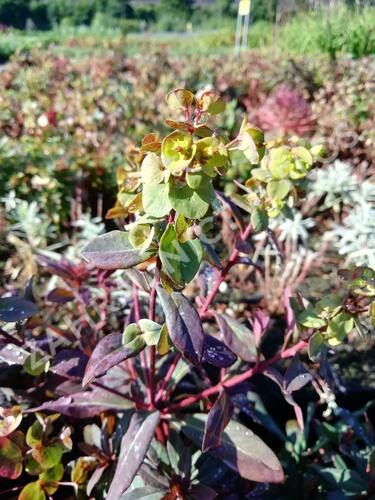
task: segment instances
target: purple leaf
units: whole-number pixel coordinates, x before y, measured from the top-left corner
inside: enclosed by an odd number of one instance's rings
[[[76,393],[69,396],[64,396],[54,401],[50,401],[43,404],[36,408],[32,408],[26,411],[28,412],[43,411],[50,411],[57,412],[70,417],[79,419],[82,418],[90,418],[110,409],[125,410],[133,407],[133,404],[124,398],[101,389],[95,389],[91,391],[85,391]]]
[[[160,419],[160,413],[156,411],[150,414],[136,413],[132,416],[127,433],[122,437],[120,452],[115,473],[108,492],[107,497],[112,500],[118,500],[121,496],[129,487],[142,464]]]
[[[4,298],[0,298],[0,321],[7,322],[15,322],[19,321],[24,320],[36,314],[38,310],[34,303],[22,297],[6,297]]]
[[[226,346],[243,360],[251,362],[256,360],[257,356],[257,351],[253,334],[249,329],[237,321],[226,315],[222,315],[215,313],[213,313],[220,329],[220,340],[223,341]]]
[[[193,484],[190,489],[189,492],[189,498],[192,500],[199,500],[203,499],[206,500],[213,500],[218,497],[218,495],[215,490],[205,485],[201,484]]]
[[[80,379],[83,377],[88,360],[88,358],[82,351],[78,350],[68,349],[64,349],[56,354],[54,358],[53,364],[50,369],[53,372],[61,376],[76,377]]]
[[[48,301],[60,304],[64,304],[73,300],[74,300],[74,295],[71,291],[64,288],[58,287],[49,292],[47,296],[48,297],[46,297]]]
[[[202,451],[205,452],[211,449],[216,448],[220,445],[222,434],[224,430],[231,418],[234,408],[233,404],[224,388],[219,394],[207,417],[202,444]]]
[[[169,336],[176,348],[180,351],[183,356],[195,365],[199,364],[202,360],[204,344],[204,334],[201,320],[197,312],[188,299],[182,294],[178,292],[174,292],[170,295],[159,285],[157,291],[164,313]]]
[[[84,247],[81,253],[82,257],[91,264],[96,267],[110,270],[130,268],[148,260],[154,253],[148,251],[142,252],[132,247],[128,239],[127,233],[123,231],[115,230],[95,238]]]
[[[256,345],[259,346],[262,338],[268,327],[270,321],[270,317],[269,316],[266,312],[260,309],[256,309],[253,320],[253,332],[255,340]]]
[[[37,258],[39,264],[46,267],[51,274],[58,276],[68,281],[76,278],[76,273],[74,267],[70,264],[68,260],[63,258],[58,261],[44,256],[39,255]]]
[[[285,374],[284,379],[283,385],[285,392],[289,394],[300,389],[312,380],[312,375],[303,365],[299,360],[298,356],[295,356],[292,361],[287,370]]]
[[[92,491],[96,485],[100,480],[103,474],[107,467],[107,465],[96,468],[90,478],[87,484],[86,491],[86,495],[90,496]]]
[[[287,330],[288,332],[293,331],[295,324],[295,313],[292,307],[290,302],[291,294],[289,287],[285,289],[283,298],[284,300],[284,304],[286,315]]]
[[[257,436],[249,429],[238,422],[231,420],[228,424],[223,433],[221,443],[218,447],[208,452],[221,460],[229,467],[234,470],[242,477],[251,481],[276,483],[284,481],[284,474],[280,463],[273,451]],[[178,428],[196,444],[201,447],[202,439],[204,434],[206,414],[195,414],[197,415],[187,417],[185,421],[181,422],[174,421],[173,425]]]
[[[105,374],[110,369],[124,361],[137,355],[140,350],[132,348],[131,346],[122,346],[122,334],[118,333],[114,333],[108,335],[99,341],[94,350],[88,362],[82,382],[82,386],[88,385],[92,380]]]
[[[214,337],[210,335],[205,335],[205,344],[203,354],[203,361],[210,363],[210,364],[219,368],[226,368],[230,366],[237,360],[237,356],[228,348],[220,341]]]

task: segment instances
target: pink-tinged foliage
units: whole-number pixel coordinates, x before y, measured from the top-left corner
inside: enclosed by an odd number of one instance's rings
[[[313,131],[315,122],[310,105],[300,94],[284,85],[280,85],[273,94],[269,96],[255,112],[252,118],[253,122],[264,130],[278,134],[287,135],[296,134],[301,137]]]

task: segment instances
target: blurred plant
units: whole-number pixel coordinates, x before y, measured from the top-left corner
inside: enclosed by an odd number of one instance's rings
[[[12,235],[10,239],[18,238],[27,241],[31,247],[35,249],[47,247],[50,242],[56,240],[56,226],[53,225],[46,214],[41,210],[36,201],[30,202],[17,198],[14,191],[11,191],[8,196],[1,199],[5,206],[7,213],[7,218],[9,222],[9,230]]]
[[[286,86],[282,85],[270,96],[263,103],[255,112],[252,116],[254,123],[264,130],[271,132],[275,135],[289,136],[295,134],[299,136],[303,136],[313,131],[315,122],[309,103],[295,91],[290,89]]]
[[[337,160],[332,164],[325,168],[315,170],[311,177],[313,179],[310,185],[311,195],[318,195],[324,198],[320,206],[323,210],[331,208],[339,213],[345,206],[357,207],[355,206],[365,204],[375,201],[375,184],[367,180],[361,182],[359,178],[353,174],[353,170],[350,164]]]
[[[332,230],[331,234],[334,239],[334,244],[340,255],[345,255],[348,262],[358,265],[368,265],[375,268],[375,208],[374,203],[370,203],[362,202],[350,211],[341,224],[336,224]]]
[[[315,222],[313,218],[304,218],[302,213],[300,211],[294,210],[288,218],[273,219],[270,223],[270,229],[277,231],[278,240],[295,249],[296,250],[299,243],[306,247],[309,239],[309,230],[315,226]]]

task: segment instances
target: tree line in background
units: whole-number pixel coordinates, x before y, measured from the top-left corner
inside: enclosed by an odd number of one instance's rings
[[[166,30],[180,29],[189,21],[195,26],[214,27],[218,19],[235,19],[237,10],[237,0],[216,0],[206,5],[195,6],[195,0],[161,0],[155,4],[139,3],[129,0],[0,0],[0,21],[2,25],[21,29],[30,28],[45,30],[61,24],[76,26],[96,23],[113,26],[124,21],[135,27],[142,24],[144,26],[157,24],[159,28]],[[306,9],[316,8],[317,5],[339,3],[339,0],[278,0],[252,0],[252,17],[254,21],[261,20],[276,21],[280,10],[289,13]],[[362,4],[364,0],[348,0],[344,3],[355,4]]]

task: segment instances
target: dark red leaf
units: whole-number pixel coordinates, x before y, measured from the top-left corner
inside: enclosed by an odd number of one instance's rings
[[[230,420],[233,413],[234,406],[227,393],[224,388],[219,394],[207,417],[202,444],[202,451],[205,452],[219,446],[221,442],[221,437],[224,430]]]
[[[133,357],[139,352],[127,346],[122,346],[122,334],[118,333],[114,333],[108,335],[99,341],[92,354],[88,362],[83,379],[82,384],[84,386],[88,385],[92,380],[105,374],[110,369],[131,357]]]
[[[82,257],[95,267],[111,270],[118,269],[125,269],[133,267],[148,260],[154,254],[150,251],[141,252],[140,250],[133,248],[128,239],[127,233],[123,231],[115,230],[95,238],[84,247],[81,253]]]
[[[256,360],[257,356],[257,352],[254,337],[251,331],[239,322],[226,316],[215,313],[214,315],[220,329],[220,340],[222,340],[226,346],[243,360],[251,362]]]
[[[156,411],[152,413],[135,413],[132,417],[129,427],[122,439],[119,457],[115,473],[106,498],[113,500],[118,500],[121,496],[129,487],[142,464],[160,419],[160,413]]]
[[[234,470],[242,477],[250,481],[278,483],[284,481],[284,475],[282,467],[276,456],[270,448],[256,435],[249,429],[238,422],[231,420],[228,424],[223,433],[221,443],[218,447],[210,450],[209,453],[220,459],[229,467]],[[174,421],[173,426],[181,428],[182,432],[190,438],[196,445],[201,446],[204,433],[206,416],[202,414],[186,417],[184,422]]]
[[[262,338],[268,327],[270,320],[270,318],[268,314],[264,311],[260,309],[256,309],[253,320],[253,332],[255,340],[257,346],[259,346]]]
[[[133,407],[133,404],[124,398],[99,388],[91,391],[85,391],[62,397],[54,401],[50,401],[43,404],[38,407],[27,410],[28,412],[47,411],[57,412],[70,417],[79,419],[92,417],[110,409],[125,410]]]
[[[6,297],[4,298],[0,298],[0,321],[7,322],[15,322],[19,321],[24,320],[36,314],[38,310],[34,303],[22,297]]]
[[[210,363],[210,364],[219,368],[226,368],[230,366],[237,360],[237,356],[228,348],[220,341],[214,337],[210,335],[205,335],[205,344],[203,354],[203,361]]]
[[[74,298],[74,294],[69,290],[59,287],[58,287],[49,292],[47,296],[48,297],[46,297],[48,301],[60,304],[64,304],[73,300]]]
[[[180,351],[183,356],[191,362],[196,365],[200,363],[202,359],[204,344],[204,334],[202,324],[199,315],[188,299],[182,294],[178,292],[174,292],[170,295],[159,285],[157,291],[164,313],[169,336],[176,348]]]
[[[82,351],[78,350],[68,349],[64,349],[56,354],[54,358],[53,364],[50,370],[55,373],[62,376],[76,377],[81,379],[83,377],[88,360],[88,358]]]

